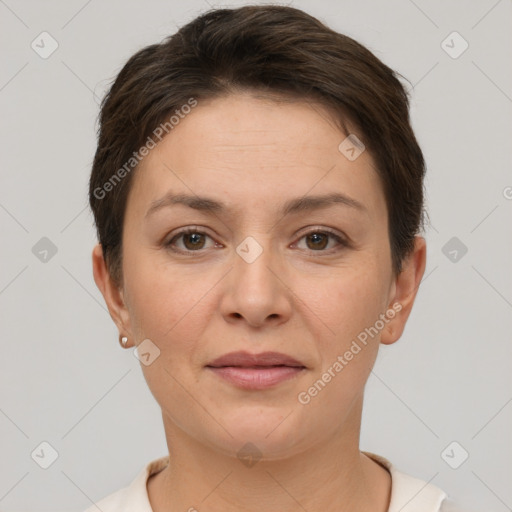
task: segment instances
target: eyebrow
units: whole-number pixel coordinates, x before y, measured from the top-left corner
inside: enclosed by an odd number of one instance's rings
[[[358,201],[344,194],[338,193],[333,193],[325,195],[306,196],[288,200],[282,207],[281,212],[282,216],[300,212],[305,212],[330,207],[334,205],[341,205],[353,208],[362,212],[367,212],[366,207]],[[211,198],[184,194],[174,194],[170,192],[159,199],[152,202],[145,215],[146,218],[157,211],[167,207],[171,207],[175,205],[184,205],[190,208],[212,214],[220,214],[230,210],[223,202]]]

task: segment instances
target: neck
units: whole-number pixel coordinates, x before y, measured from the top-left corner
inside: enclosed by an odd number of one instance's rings
[[[318,444],[284,459],[272,460],[261,459],[253,464],[241,462],[237,457],[218,452],[189,436],[175,425],[170,419],[164,416],[164,423],[170,455],[170,463],[166,468],[149,479],[147,486],[150,502],[154,512],[202,511],[217,512],[259,511],[276,512],[295,512],[302,509],[311,512],[362,512],[368,510],[383,512],[388,511],[391,489],[391,478],[387,470],[359,451],[359,440],[361,403],[349,423],[343,425],[328,442]]]

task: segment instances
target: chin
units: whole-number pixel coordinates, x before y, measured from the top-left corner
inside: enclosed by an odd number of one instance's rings
[[[228,454],[239,458],[244,456],[269,460],[275,460],[288,457],[300,451],[300,441],[305,435],[298,430],[304,428],[304,424],[299,425],[297,416],[291,413],[292,407],[279,409],[256,405],[252,407],[239,407],[233,414],[223,413],[221,417],[223,418],[222,423],[227,432],[222,429],[222,436],[214,439],[210,438],[209,444],[214,445],[216,449]]]

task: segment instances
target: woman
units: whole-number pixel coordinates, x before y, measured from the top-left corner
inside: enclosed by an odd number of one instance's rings
[[[387,459],[358,450],[364,389],[381,344],[392,344],[401,337],[425,269],[426,245],[422,236],[424,159],[409,122],[408,97],[395,73],[355,40],[333,31],[301,10],[280,6],[248,6],[240,8],[214,10],[197,18],[162,43],[148,46],[131,57],[115,80],[102,105],[99,138],[90,181],[90,199],[100,243],[93,250],[93,273],[119,331],[122,347],[135,349],[151,392],[161,407],[169,454],[148,464],[132,483],[89,508],[106,512],[244,511],[429,512],[449,510],[450,502],[443,490],[398,471]]]

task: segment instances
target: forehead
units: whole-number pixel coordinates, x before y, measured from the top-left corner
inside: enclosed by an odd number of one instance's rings
[[[349,160],[339,147],[349,135],[340,130],[329,112],[321,105],[304,101],[276,101],[266,98],[259,98],[247,92],[198,103],[144,159],[136,173],[133,187],[138,189],[137,199],[146,204],[152,202],[169,189],[200,195],[239,198],[238,208],[252,203],[262,206],[285,201],[287,196],[293,197],[330,192],[340,192],[372,207],[385,206],[378,175],[371,155],[365,150],[354,160]]]
[[[344,134],[337,128],[332,113],[320,104],[305,100],[281,99],[258,96],[248,91],[201,102],[192,113],[180,122],[178,135],[174,137],[177,144],[185,144],[184,149],[215,149],[215,153],[226,159],[233,158],[243,158],[244,154],[249,154],[249,158],[253,158],[256,152],[262,158],[277,158],[282,164],[287,158],[292,162],[297,160],[299,154],[312,153],[315,159],[328,159],[330,155],[337,154],[338,143],[349,134]]]

